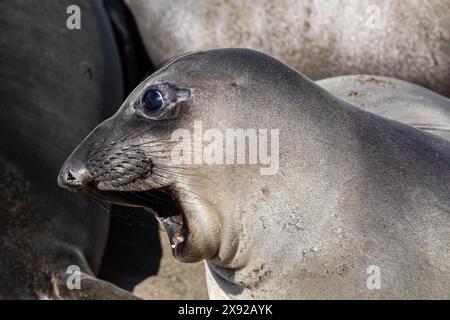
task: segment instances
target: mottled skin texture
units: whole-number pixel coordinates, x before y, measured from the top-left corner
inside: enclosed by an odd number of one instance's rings
[[[177,0],[173,1],[157,0],[127,0],[128,4],[136,19],[148,52],[154,63],[158,63],[177,54],[192,51],[231,47],[242,47],[260,50],[281,60],[315,80],[341,75],[356,74],[368,74],[394,77],[416,83],[446,95],[450,95],[450,17],[450,4],[448,0],[411,0],[407,1],[371,0],[329,0],[309,1],[283,0],[279,1],[265,0],[246,1],[234,0]]]
[[[449,196],[450,166],[450,144],[444,139],[361,110],[335,97],[292,69],[273,58],[251,50],[229,49],[210,51],[184,56],[167,65],[149,77],[130,94],[116,114],[98,126],[77,148],[60,171],[60,184],[69,188],[72,184],[64,180],[70,171],[81,189],[117,203],[131,201],[110,190],[126,192],[148,190],[162,186],[170,186],[172,196],[179,201],[187,228],[186,242],[173,252],[178,261],[191,262],[205,259],[208,269],[209,297],[248,298],[450,298],[450,200]],[[193,120],[201,120],[204,128],[231,128],[280,129],[280,171],[274,176],[259,175],[259,166],[241,165],[222,165],[170,166],[166,158],[171,152],[167,139],[175,128],[192,129]],[[160,87],[169,82],[173,87],[166,94],[188,89],[192,96],[180,104],[178,117],[171,120],[149,119],[139,114],[139,101],[148,87]],[[381,289],[372,291],[366,287],[367,269],[371,264],[381,267]],[[95,150],[100,150],[110,164],[96,168],[102,175],[86,172],[86,164]],[[139,160],[153,162],[145,175],[133,166]],[[147,210],[160,215],[158,197],[152,202],[146,202]],[[130,151],[136,155],[137,147],[146,158],[126,158]]]
[[[420,86],[393,78],[363,75],[353,75],[331,78],[317,81],[316,83],[331,92],[348,102],[365,110],[387,118],[401,122],[440,136],[450,140],[450,100],[447,98]]]
[[[86,197],[61,191],[55,182],[55,178],[63,161],[80,140],[122,100],[121,72],[116,48],[112,40],[112,34],[101,3],[88,1],[60,1],[46,0],[33,3],[29,1],[0,1],[0,28],[2,32],[0,39],[0,99],[2,106],[0,118],[0,299],[85,299],[128,298],[132,295],[93,276],[99,269],[108,231],[109,215],[95,203]],[[66,28],[66,8],[72,4],[79,5],[82,11],[82,30],[71,31]],[[82,273],[81,290],[68,290],[66,283],[66,271],[69,265],[79,265]]]

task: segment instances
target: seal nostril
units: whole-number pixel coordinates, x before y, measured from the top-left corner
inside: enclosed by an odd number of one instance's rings
[[[91,174],[84,165],[84,163],[70,161],[64,164],[60,171],[58,175],[57,181],[59,186],[63,188],[66,188],[70,190],[77,189],[85,185],[93,179]]]
[[[72,181],[76,180],[76,179],[71,172],[68,172],[67,177],[67,181]]]

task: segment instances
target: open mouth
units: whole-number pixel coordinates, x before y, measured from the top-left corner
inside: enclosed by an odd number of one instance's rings
[[[142,207],[152,212],[164,227],[169,237],[174,254],[179,253],[182,249],[188,233],[188,228],[185,217],[183,213],[182,207],[176,192],[170,187],[165,187],[157,188],[146,191],[125,191],[103,190],[98,189],[96,181],[90,181],[82,190],[90,194],[96,198],[103,201],[124,206],[137,207]]]

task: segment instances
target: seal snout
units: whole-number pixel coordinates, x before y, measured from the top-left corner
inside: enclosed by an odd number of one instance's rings
[[[92,180],[92,176],[84,165],[80,165],[74,164],[70,162],[66,162],[61,169],[58,178],[58,182],[59,186],[65,188],[70,189],[79,188],[86,185]]]

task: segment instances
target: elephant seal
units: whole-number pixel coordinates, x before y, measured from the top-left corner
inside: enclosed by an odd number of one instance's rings
[[[126,0],[135,17],[149,55],[155,64],[183,52],[232,47],[245,47],[265,52],[285,62],[314,80],[349,74],[369,74],[393,77],[416,83],[450,97],[450,75],[448,71],[450,64],[450,7],[448,0],[426,1],[419,0],[401,1],[379,0],[330,0],[300,1],[280,0],[275,3],[270,0],[260,0],[248,2],[236,0],[184,0],[167,1]]]
[[[350,75],[316,81],[317,84],[348,102],[365,110],[387,118],[401,122],[415,127],[450,140],[450,99],[440,95],[421,86],[397,79],[385,77],[366,75]]]
[[[100,265],[108,233],[109,215],[90,199],[68,193],[61,193],[54,180],[62,163],[73,148],[100,120],[109,115],[114,107],[120,105],[123,93],[121,68],[111,29],[101,2],[83,1],[41,1],[33,5],[26,1],[4,1],[0,3],[2,36],[0,40],[0,95],[2,103],[2,112],[0,116],[0,206],[0,299],[93,299],[134,298],[131,294],[95,277]],[[70,30],[66,27],[67,9],[72,5],[79,5],[81,17],[81,30]]]
[[[157,216],[167,231],[175,258],[183,263],[206,260],[208,290],[211,298],[265,299],[336,298],[448,298],[450,293],[450,200],[449,196],[450,166],[450,144],[445,139],[362,110],[338,98],[283,63],[267,55],[247,49],[220,49],[180,56],[169,61],[146,79],[129,95],[116,114],[95,128],[73,152],[61,169],[57,180],[62,187],[87,192],[103,200],[118,204],[144,207]],[[262,163],[221,164],[217,162],[181,162],[177,157],[182,135],[187,135],[200,123],[208,131],[210,146],[225,128],[256,129],[266,133],[271,132],[270,139],[273,144],[279,132],[278,150],[270,147],[271,155],[278,156],[278,169],[268,175],[261,172]],[[195,158],[209,154],[199,148],[181,153]],[[258,148],[269,150],[260,138]],[[230,152],[236,162],[240,156]]]

